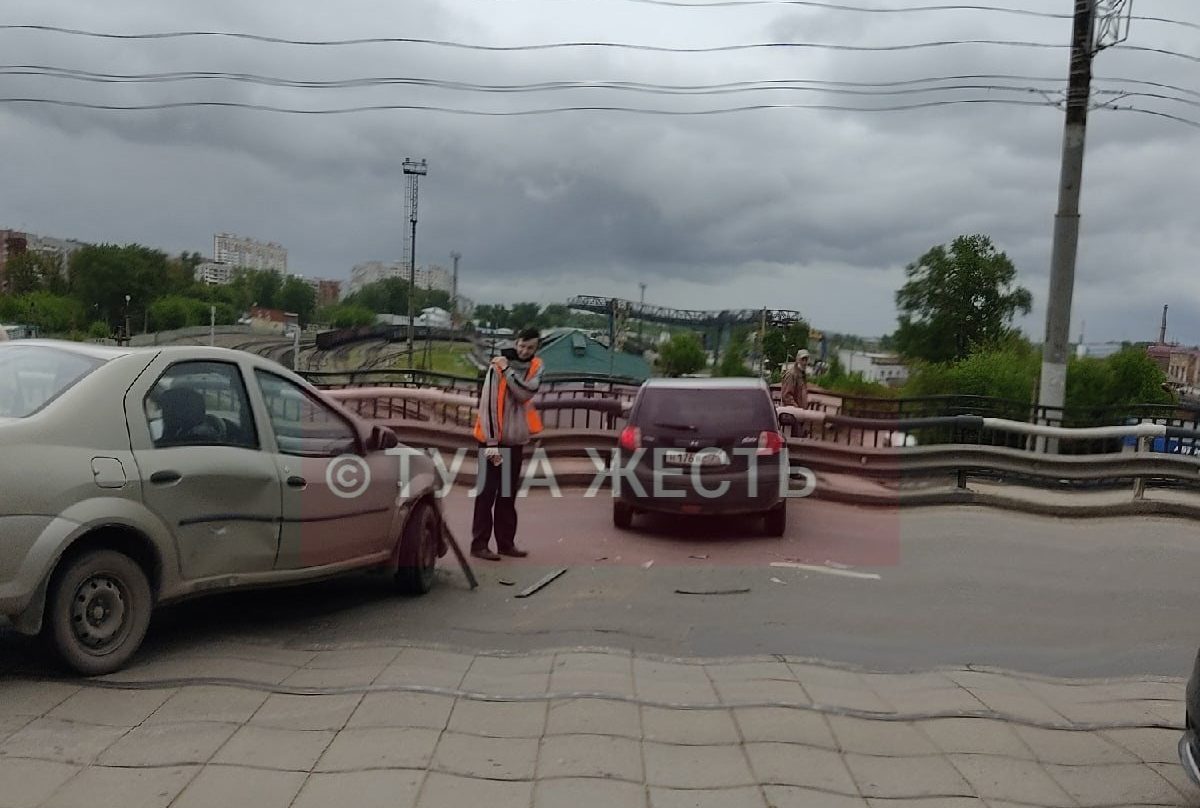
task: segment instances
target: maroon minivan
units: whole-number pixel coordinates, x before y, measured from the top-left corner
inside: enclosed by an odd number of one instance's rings
[[[710,379],[689,378],[681,379],[651,379],[644,383],[632,404],[627,425],[620,434],[618,458],[622,473],[614,475],[613,523],[620,528],[630,528],[635,515],[646,512],[685,514],[741,514],[762,516],[767,535],[782,536],[786,528],[786,490],[789,466],[786,442],[781,434],[777,413],[766,382],[752,378]]]

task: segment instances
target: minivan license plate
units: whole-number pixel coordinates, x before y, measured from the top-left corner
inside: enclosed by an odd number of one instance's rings
[[[727,462],[727,458],[724,452],[697,452],[675,451],[665,451],[664,456],[664,462],[687,465],[720,465]]]

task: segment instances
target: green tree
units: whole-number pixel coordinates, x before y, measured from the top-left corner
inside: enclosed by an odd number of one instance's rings
[[[529,326],[538,324],[541,311],[541,305],[533,302],[521,302],[513,305],[511,311],[509,322],[509,327],[515,330]]]
[[[698,338],[692,333],[682,333],[674,336],[661,347],[658,361],[660,370],[665,376],[675,377],[696,372],[705,367],[707,361],[705,353]]]
[[[263,308],[278,309],[281,303],[280,296],[284,280],[280,274],[269,270],[249,270],[239,273],[239,279],[243,279],[246,288],[250,295],[251,304]]]
[[[559,304],[549,304],[543,308],[538,318],[538,325],[542,328],[550,328],[570,325],[571,317],[571,312],[565,305]]]
[[[752,372],[747,366],[747,360],[754,334],[750,327],[742,326],[735,329],[731,334],[729,343],[714,371],[714,375],[724,377],[733,377],[754,376]]]
[[[785,328],[769,328],[763,338],[765,356],[772,367],[778,367],[789,364],[794,358],[797,351],[808,346],[810,331],[808,323],[799,321]]]
[[[21,295],[44,290],[60,296],[66,292],[65,278],[62,271],[62,257],[54,253],[26,252],[14,257],[7,262],[6,271],[8,282],[8,290],[10,294]]]
[[[296,313],[303,328],[311,321],[316,308],[316,291],[306,282],[301,278],[290,276],[283,283],[279,295],[280,306],[287,312]]]
[[[906,268],[907,283],[895,294],[900,315],[895,340],[898,350],[906,357],[934,362],[964,359],[974,350],[1002,340],[1013,332],[1012,321],[1018,313],[1028,313],[1032,305],[1031,292],[1016,285],[1017,270],[1009,258],[997,250],[986,235],[956,237],[948,249],[944,245],[935,247]]]
[[[70,272],[70,294],[86,307],[94,306],[110,324],[117,322],[123,323],[126,315],[147,311],[148,306],[157,298],[172,291],[172,286],[177,282],[170,273],[168,259],[165,253],[138,245],[104,245],[83,247],[72,256]],[[126,295],[131,299],[127,305]]]
[[[498,328],[511,327],[512,314],[505,305],[491,304],[482,304],[475,306],[474,319],[486,326],[491,323],[493,327]]]

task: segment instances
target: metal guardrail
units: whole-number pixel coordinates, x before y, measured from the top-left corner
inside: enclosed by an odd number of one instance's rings
[[[779,407],[780,421],[793,427],[788,443],[795,458],[814,470],[863,477],[911,481],[920,478],[950,477],[961,490],[971,478],[1038,480],[1073,485],[1132,486],[1134,500],[1143,498],[1148,484],[1161,483],[1200,488],[1200,458],[1149,451],[1153,440],[1172,440],[1184,445],[1200,446],[1200,431],[1159,424],[1140,424],[1086,428],[1054,427],[1004,419],[967,415],[899,420],[858,418],[790,407]],[[379,387],[334,390],[327,393],[357,413],[392,427],[405,443],[448,451],[474,447],[473,426],[476,398],[435,390]],[[589,448],[605,453],[616,445],[617,432],[624,424],[627,402],[608,397],[542,397],[537,403],[547,429],[537,440],[550,457],[587,459]],[[932,429],[945,429],[978,435],[987,432],[1063,441],[1134,440],[1133,450],[1084,455],[1056,454],[998,445],[963,443],[912,446],[907,440],[908,434]],[[830,429],[863,434],[887,434],[890,440],[871,446],[820,439]]]

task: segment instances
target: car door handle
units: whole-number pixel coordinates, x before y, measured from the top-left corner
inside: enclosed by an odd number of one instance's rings
[[[153,473],[149,479],[152,484],[161,485],[165,485],[175,483],[181,480],[182,476],[179,472],[171,470],[166,470]]]
[[[293,475],[287,478],[287,486],[295,488],[306,488],[307,482],[305,478]]]

